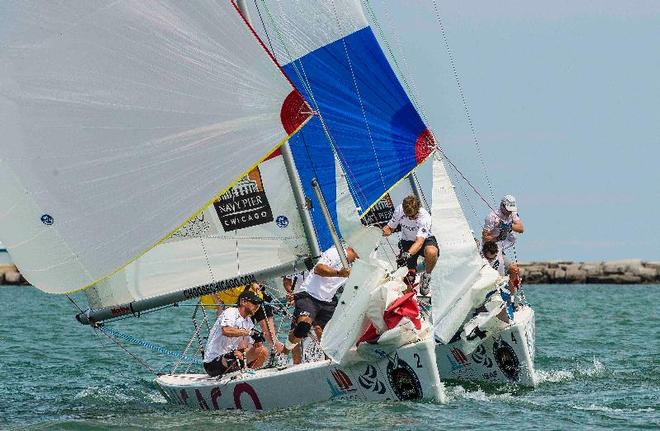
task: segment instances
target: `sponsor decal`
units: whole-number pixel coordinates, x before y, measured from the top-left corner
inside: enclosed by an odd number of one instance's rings
[[[481,343],[477,348],[471,355],[472,360],[477,364],[481,364],[488,368],[493,368],[493,363],[492,359],[487,356],[486,347]]]
[[[249,274],[241,276],[230,279],[220,281],[208,284],[209,285],[200,286],[184,290],[183,294],[186,299],[189,299],[209,294],[212,294],[224,290],[249,284],[256,281],[256,277],[252,274]]]
[[[339,369],[334,369],[331,373],[338,386],[341,390],[346,392],[351,391],[355,391],[356,389],[353,384],[349,377],[343,370]]]
[[[384,227],[387,222],[392,218],[394,211],[394,206],[389,194],[387,194],[361,218],[362,224],[369,226],[374,225],[372,226]]]
[[[385,394],[386,390],[386,387],[384,383],[378,379],[377,375],[377,371],[375,367],[371,365],[367,365],[365,372],[357,379],[359,383],[363,388],[371,390],[379,394]]]
[[[273,215],[263,185],[259,168],[257,167],[246,176],[241,179],[224,194],[217,199],[213,204],[225,232],[233,231],[253,226],[264,224],[273,221]]]
[[[287,217],[283,215],[279,215],[276,219],[276,225],[280,228],[285,228],[289,225],[289,221]]]
[[[234,387],[233,396],[236,409],[242,409],[241,395],[244,393],[248,394],[252,401],[256,410],[263,410],[262,405],[256,392],[254,388],[250,384],[246,383],[239,383]]]
[[[477,338],[482,339],[486,338],[487,334],[487,331],[482,331],[478,326],[473,329],[473,331],[465,338],[469,341],[475,340]]]
[[[493,355],[499,368],[505,375],[508,378],[512,381],[517,381],[519,376],[520,366],[517,356],[514,350],[510,345],[500,338],[500,339],[493,344]]]
[[[43,214],[41,217],[41,219],[42,223],[49,226],[53,224],[54,223],[54,219],[51,215],[47,214]]]
[[[130,308],[127,306],[118,306],[120,307],[111,308],[111,313],[113,316],[116,315],[125,314],[130,312]]]
[[[462,365],[467,365],[469,361],[461,349],[457,348],[453,348],[449,351],[453,354],[452,355],[457,362]]]
[[[389,383],[397,397],[401,400],[415,400],[420,399],[423,397],[421,385],[418,377],[410,365],[399,358],[395,352],[394,358],[390,358],[387,368],[387,375]]]

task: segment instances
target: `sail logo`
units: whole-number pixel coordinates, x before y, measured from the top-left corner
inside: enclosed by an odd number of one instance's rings
[[[231,187],[228,191],[218,198],[213,204],[225,232],[233,231],[263,224],[273,221],[273,215],[264,189],[260,171],[257,167]]]
[[[452,348],[451,351],[452,355],[457,362],[461,365],[467,365],[469,361],[468,360],[468,359],[461,349],[457,348]]]
[[[361,220],[364,225],[369,226],[377,226],[382,228],[392,217],[394,213],[394,206],[391,198],[389,194],[387,194],[363,216]]]

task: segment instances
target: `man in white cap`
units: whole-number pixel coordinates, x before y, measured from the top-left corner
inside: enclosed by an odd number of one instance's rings
[[[490,212],[485,220],[482,236],[483,242],[493,241],[497,242],[500,249],[504,251],[515,243],[515,238],[512,232],[520,233],[524,233],[524,226],[517,212],[517,207],[515,198],[511,195],[505,195],[502,199],[498,209]]]

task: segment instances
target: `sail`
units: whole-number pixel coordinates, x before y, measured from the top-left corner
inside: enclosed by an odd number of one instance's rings
[[[433,160],[432,228],[440,249],[440,256],[433,272],[431,281],[432,303],[432,315],[436,340],[447,343],[461,326],[469,312],[482,302],[487,292],[494,289],[499,274],[488,265],[480,255],[474,238],[456,195],[453,186],[442,161],[437,153]]]
[[[319,178],[326,202],[334,202],[335,193],[333,153],[327,150],[330,141],[344,166],[359,212],[364,213],[380,199],[383,195],[429,155],[434,145],[433,138],[396,76],[379,45],[364,15],[359,0],[313,0],[280,2],[268,1],[256,2],[258,8],[252,15],[261,17],[262,26],[255,26],[287,74],[317,114],[290,143],[306,194],[313,197],[310,182],[313,177]],[[322,229],[322,217],[318,210],[313,213],[322,249],[331,245],[330,235]],[[335,208],[330,208],[331,214],[335,215]]]
[[[231,1],[195,1],[48,2],[21,0],[4,2],[0,7],[0,155],[0,200],[6,204],[0,212],[0,236],[24,276],[39,289],[52,293],[70,292],[93,284],[124,266],[169,235],[250,169],[300,126],[305,117],[301,112],[303,102],[249,29]]]
[[[90,308],[110,307],[209,284],[235,277],[277,267],[290,265],[289,272],[294,272],[294,264],[299,260],[310,255],[302,223],[287,174],[282,155],[278,150],[249,173],[216,200],[206,209],[173,234],[171,238],[154,248],[118,273],[85,291]]]

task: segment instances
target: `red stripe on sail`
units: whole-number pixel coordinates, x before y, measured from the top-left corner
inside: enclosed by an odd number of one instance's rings
[[[415,155],[416,163],[419,164],[425,160],[431,153],[435,149],[436,145],[435,139],[430,130],[426,128],[418,135],[415,146]]]
[[[292,134],[311,114],[311,110],[302,96],[295,88],[285,99],[282,105],[280,116],[283,127],[288,135]]]

